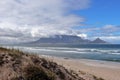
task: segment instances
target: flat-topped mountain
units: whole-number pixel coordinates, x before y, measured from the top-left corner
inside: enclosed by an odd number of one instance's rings
[[[86,43],[90,42],[90,40],[84,39],[83,39],[80,37],[72,35],[56,35],[51,37],[45,38],[41,38],[38,40],[31,43]]]
[[[50,44],[48,43],[53,44],[98,44],[96,43],[100,44],[107,43],[107,42],[99,38],[98,38],[93,41],[86,39],[73,35],[57,35],[53,36],[45,38],[41,38],[35,41],[28,43],[29,44]]]

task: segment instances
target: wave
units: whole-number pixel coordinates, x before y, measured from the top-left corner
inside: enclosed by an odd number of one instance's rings
[[[29,51],[34,52],[42,52],[40,51],[47,52],[54,52],[67,53],[72,53],[85,54],[109,54],[116,55],[120,55],[120,50],[118,49],[104,49],[90,48],[76,48],[62,47],[30,47],[16,46],[11,46],[13,47],[9,46],[3,46],[7,48],[12,48],[19,49],[24,51],[28,51],[31,52]]]
[[[114,54],[115,55],[116,54],[116,55],[120,55],[120,50],[109,50],[108,48],[107,50],[103,50],[103,49],[80,49],[80,48],[55,48],[55,47],[50,48],[50,47],[45,48],[45,47],[40,48],[40,47],[36,47],[35,49],[34,47],[28,48],[27,49],[30,49],[30,50],[37,50],[37,51],[47,51],[47,52],[50,51],[50,52],[79,53],[79,54],[82,54],[82,53],[85,54],[86,53],[86,54]],[[26,48],[25,48],[26,49]]]
[[[87,59],[100,60],[109,61],[113,61],[120,62],[120,49],[114,49],[98,48],[77,48],[61,47],[34,47],[18,46],[3,46],[6,48],[13,48],[21,50],[26,52],[40,54],[40,55],[51,56],[63,57],[77,59]]]

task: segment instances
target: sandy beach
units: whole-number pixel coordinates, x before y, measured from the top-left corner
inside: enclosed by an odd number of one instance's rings
[[[95,60],[80,59],[75,59],[61,58],[56,57],[44,56],[44,57],[53,61],[59,64],[64,66],[65,68],[76,71],[78,73],[80,73],[80,71],[85,72],[83,73],[91,74],[104,79],[107,80],[120,80],[120,63],[114,62],[101,61]]]

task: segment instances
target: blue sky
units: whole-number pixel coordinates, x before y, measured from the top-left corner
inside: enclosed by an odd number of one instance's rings
[[[91,6],[87,9],[79,11],[76,11],[76,14],[81,15],[85,17],[87,21],[86,24],[92,24],[90,25],[94,24],[93,25],[103,26],[107,24],[118,25],[119,25],[120,17],[119,19],[120,12],[119,7],[120,9],[120,1],[118,0],[101,0],[95,1],[97,0],[91,0],[92,2],[91,1]]]
[[[108,38],[107,40],[113,43],[120,43],[119,38],[117,39],[115,39],[116,35],[118,38],[120,35],[120,10],[119,11],[120,5],[119,6],[120,2],[119,0],[96,0],[98,1],[94,0],[91,0],[91,4],[90,4],[89,8],[83,10],[73,11],[71,12],[76,14],[78,14],[76,15],[83,16],[85,18],[85,22],[82,23],[85,24],[81,27],[77,27],[75,28],[80,30],[82,29],[99,28],[99,30],[93,31],[91,29],[91,31],[87,33],[91,38],[92,35],[93,37],[95,33],[97,35],[94,36],[97,37],[102,37],[102,36],[106,35],[107,36],[106,39],[108,36],[113,37],[114,37],[115,41],[113,40],[108,40],[112,38]],[[119,29],[117,30],[114,31],[114,30],[109,33],[105,33],[104,35],[103,34],[99,35],[101,34],[97,34],[96,33],[101,32],[99,33],[103,33],[106,31],[102,32],[100,28],[102,28],[106,26],[106,25],[110,25],[114,27],[112,29],[115,28]],[[110,30],[112,30],[110,29],[112,28],[107,28]]]
[[[94,39],[98,37],[99,37],[109,42],[114,43],[120,43],[120,23],[119,25],[120,17],[119,19],[120,10],[119,12],[120,4],[119,6],[120,1],[118,0],[1,0],[0,3],[0,42],[12,43],[15,42],[26,42],[36,40],[42,37],[48,37],[56,35],[77,35],[81,37],[93,40]]]

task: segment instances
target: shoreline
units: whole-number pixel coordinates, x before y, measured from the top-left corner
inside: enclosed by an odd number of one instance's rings
[[[78,73],[81,71],[86,73],[89,74],[94,75],[98,77],[102,78],[106,80],[120,80],[120,63],[116,62],[106,61],[95,60],[83,59],[77,59],[65,58],[59,57],[45,56],[42,55],[42,57],[46,58],[47,59],[57,63],[57,64],[61,65],[70,70],[73,70]]]

